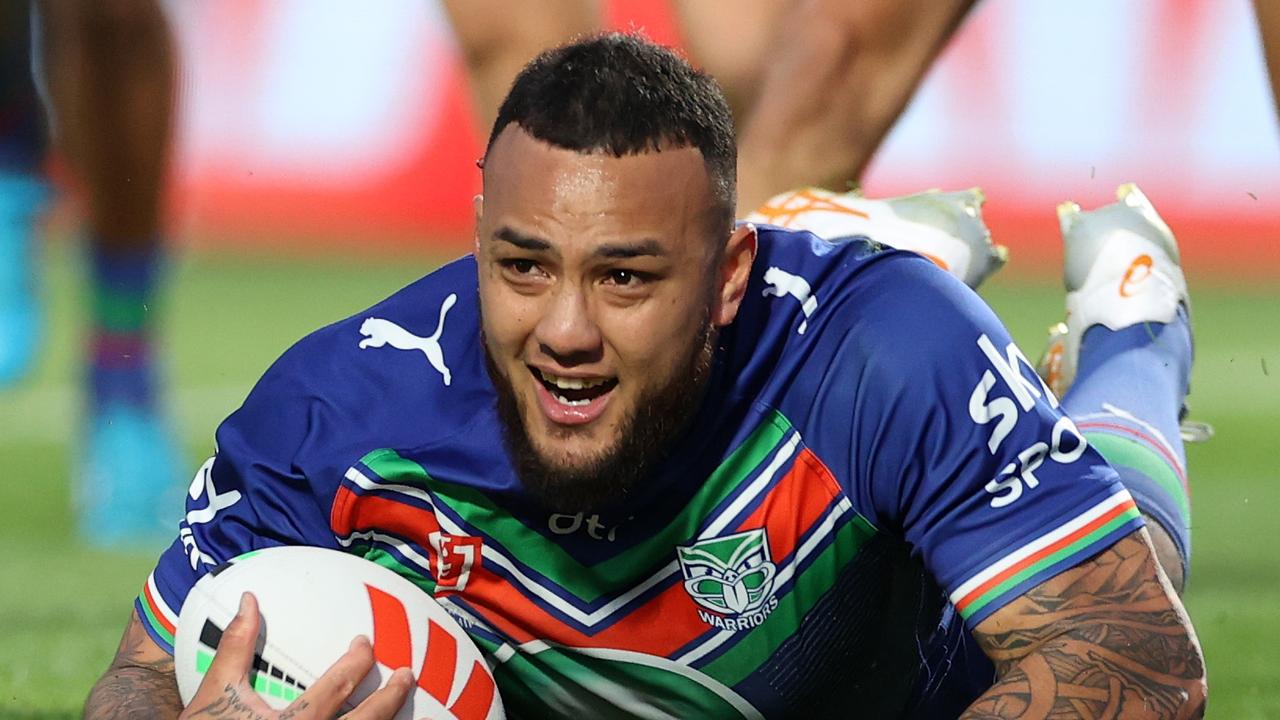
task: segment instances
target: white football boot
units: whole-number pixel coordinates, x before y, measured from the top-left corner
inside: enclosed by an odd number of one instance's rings
[[[974,288],[1005,264],[1009,254],[1005,247],[994,244],[981,216],[981,207],[986,199],[979,188],[950,192],[935,190],[889,199],[868,199],[855,192],[837,193],[817,188],[802,188],[777,195],[746,217],[746,221],[808,231],[826,240],[834,241],[861,235],[894,248],[916,252]]]
[[[1191,311],[1188,290],[1180,265],[1180,256],[1173,234],[1143,193],[1132,183],[1117,188],[1118,202],[1084,213],[1075,202],[1065,202],[1057,207],[1064,246],[1064,280],[1067,291],[1065,321],[1050,328],[1049,344],[1038,365],[1039,373],[1059,398],[1064,395],[1075,378],[1081,338],[1087,329],[1098,324],[1116,331],[1143,322],[1169,323],[1174,320],[1180,305]],[[1212,435],[1212,428],[1204,423],[1182,422],[1183,439],[1202,442]]]

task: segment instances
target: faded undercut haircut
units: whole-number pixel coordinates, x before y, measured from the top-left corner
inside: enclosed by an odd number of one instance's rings
[[[675,52],[632,33],[605,33],[545,51],[522,69],[503,102],[488,139],[486,154],[507,124],[515,123],[532,137],[557,147],[582,153],[607,152],[617,157],[669,148],[695,147],[703,156],[715,201],[714,222],[726,235],[732,231],[736,201],[736,171],[737,151],[731,112],[718,83],[708,75],[697,70]]]

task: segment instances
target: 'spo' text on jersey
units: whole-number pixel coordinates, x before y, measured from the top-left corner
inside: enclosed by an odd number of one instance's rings
[[[985,370],[971,393],[968,407],[970,418],[977,424],[991,426],[987,447],[990,454],[995,455],[1025,412],[1029,412],[1042,400],[1055,410],[1059,407],[1058,399],[1035,371],[1033,366],[1013,342],[1009,342],[1002,353],[985,333],[975,341],[992,368]],[[984,486],[985,491],[994,496],[990,502],[992,508],[1001,508],[1016,502],[1026,489],[1035,489],[1040,484],[1035,471],[1047,460],[1067,464],[1075,461],[1084,453],[1087,443],[1070,418],[1062,415],[1054,425],[1048,442],[1038,441],[1017,453],[1015,460],[1005,465],[996,477]],[[1002,382],[1003,394],[997,390],[997,376]],[[1029,380],[1026,370],[1035,381]]]

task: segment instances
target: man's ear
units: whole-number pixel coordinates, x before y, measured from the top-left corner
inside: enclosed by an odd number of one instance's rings
[[[474,214],[473,252],[478,258],[480,251],[480,228],[483,212],[483,208],[484,198],[483,194],[478,194],[473,197],[472,201]]]
[[[717,277],[717,292],[716,301],[712,311],[712,322],[719,327],[728,326],[735,319],[746,291],[757,249],[757,232],[755,226],[749,223],[743,223],[736,228],[726,242]]]

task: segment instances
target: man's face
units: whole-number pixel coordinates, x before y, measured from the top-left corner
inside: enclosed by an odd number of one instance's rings
[[[714,327],[731,321],[747,277],[733,239],[716,232],[710,219],[714,197],[702,156],[696,149],[682,148],[618,157],[605,153],[583,154],[550,146],[512,124],[499,135],[485,161],[485,195],[477,200],[477,253],[484,339],[510,446],[527,486],[555,501],[581,505],[607,504],[609,494],[625,493],[631,481],[618,477],[651,466],[696,409],[710,364]]]

